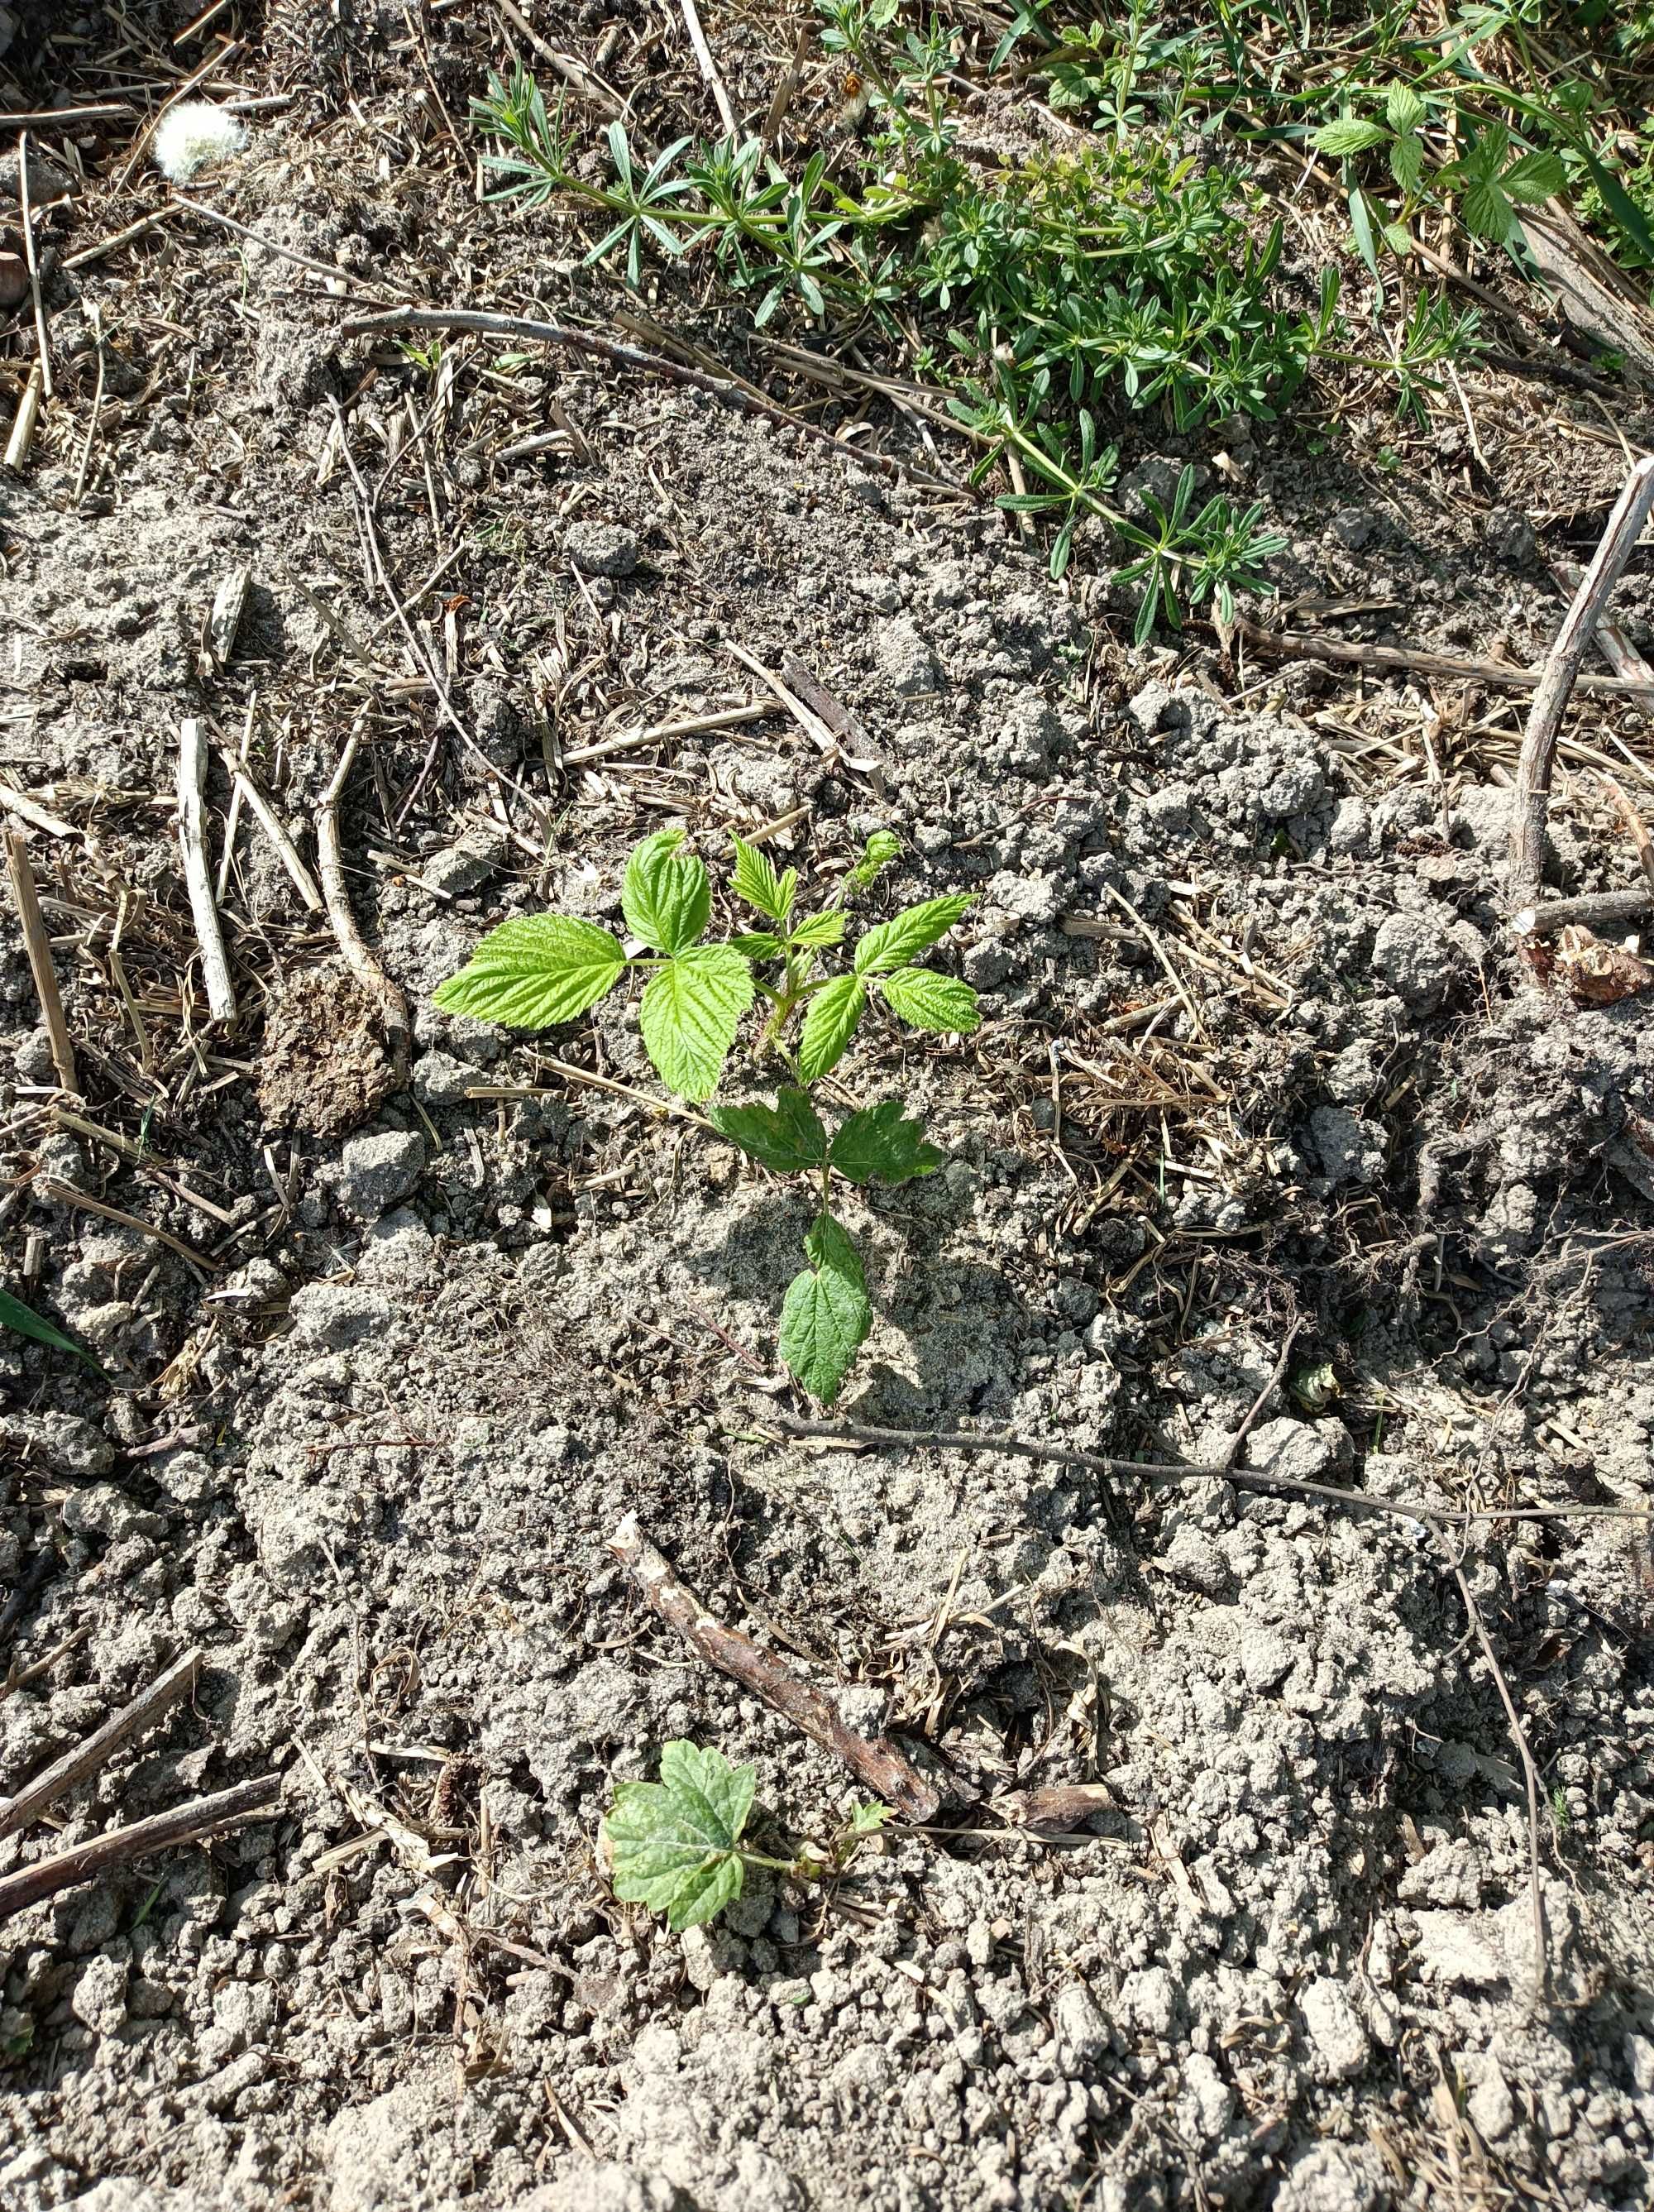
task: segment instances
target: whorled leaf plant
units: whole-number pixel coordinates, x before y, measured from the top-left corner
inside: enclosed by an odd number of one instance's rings
[[[806,1264],[785,1292],[779,1347],[789,1370],[820,1401],[832,1402],[872,1322],[865,1271],[855,1243],[833,1210],[834,1176],[853,1185],[900,1182],[935,1171],[943,1158],[895,1098],[849,1113],[830,1132],[811,1093],[839,1063],[875,998],[916,1030],[966,1036],[979,1025],[976,994],[963,981],[918,963],[964,916],[971,899],[955,893],[918,902],[860,934],[845,968],[822,965],[845,944],[847,918],[842,901],[799,916],[797,870],[778,871],[764,852],[736,837],[730,892],[765,926],[710,942],[713,892],[705,862],[686,849],[681,830],[647,836],[632,852],[622,884],[622,913],[635,950],[596,923],[555,915],[510,919],[484,938],[466,967],[439,988],[434,1002],[449,1012],[539,1030],[578,1019],[633,969],[646,975],[639,1011],[643,1042],[661,1079],[676,1096],[703,1105],[717,1089],[744,1018],[757,1001],[766,1013],[755,1051],[779,1059],[789,1077],[771,1102],[707,1107],[706,1119],[744,1154],[775,1173],[808,1176],[818,1193],[815,1213],[803,1239]],[[894,836],[880,833],[845,880],[845,895],[864,889],[900,849]]]

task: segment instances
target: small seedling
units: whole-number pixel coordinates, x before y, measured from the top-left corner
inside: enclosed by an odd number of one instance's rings
[[[822,1881],[842,1870],[864,1838],[876,1832],[888,1817],[888,1808],[875,1802],[856,1804],[821,1858],[805,1850],[785,1859],[755,1851],[741,1841],[752,1808],[756,1779],[754,1767],[733,1765],[719,1750],[676,1739],[662,1749],[659,1782],[621,1784],[602,1826],[616,1897],[664,1914],[674,1933],[705,1923],[742,1894],[747,1866],[762,1866],[801,1881]]]
[[[0,1289],[0,1328],[82,1359],[97,1373],[103,1372],[91,1355],[80,1345],[9,1293]]]
[[[639,1011],[643,1042],[660,1078],[675,1094],[700,1104],[711,1097],[755,998],[769,1009],[756,1051],[779,1059],[791,1078],[770,1103],[709,1108],[712,1127],[762,1167],[813,1178],[820,1201],[803,1242],[807,1264],[785,1293],[779,1347],[787,1367],[815,1396],[830,1404],[872,1322],[863,1265],[853,1241],[831,1210],[834,1173],[851,1184],[897,1183],[935,1171],[943,1158],[894,1098],[847,1115],[830,1134],[809,1093],[838,1064],[875,1000],[917,1030],[966,1036],[979,1026],[976,994],[966,982],[918,963],[962,918],[972,902],[962,893],[924,900],[860,935],[847,971],[817,973],[822,957],[843,945],[847,921],[842,902],[798,918],[797,871],[778,872],[763,851],[736,838],[730,892],[770,927],[709,944],[713,893],[705,863],[683,848],[683,832],[672,829],[646,837],[631,853],[621,891],[625,922],[643,951],[631,956],[615,934],[589,921],[552,915],[506,921],[483,939],[465,969],[438,988],[434,1003],[449,1011],[531,1030],[572,1021],[600,1001],[630,969],[648,974]],[[845,879],[840,900],[864,890],[900,850],[894,835],[877,833]]]

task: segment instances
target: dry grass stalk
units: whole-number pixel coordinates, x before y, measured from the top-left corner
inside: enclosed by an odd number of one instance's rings
[[[49,939],[41,911],[26,836],[15,827],[7,826],[5,840],[13,896],[58,1081],[64,1091],[78,1093],[79,1084],[72,1042],[59,995]]]

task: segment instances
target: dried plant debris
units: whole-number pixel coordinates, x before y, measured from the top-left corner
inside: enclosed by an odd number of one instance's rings
[[[360,985],[340,963],[329,963],[292,979],[270,1002],[257,1069],[257,1098],[266,1127],[320,1137],[339,1137],[369,1120],[396,1087],[394,1068],[377,1008]]]

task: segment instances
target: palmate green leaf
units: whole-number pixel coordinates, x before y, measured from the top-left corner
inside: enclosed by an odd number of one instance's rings
[[[640,1024],[645,1048],[662,1080],[677,1095],[697,1103],[707,1099],[715,1089],[742,1018],[752,1003],[754,989],[749,963],[730,945],[690,945],[654,974],[645,992],[640,1008]]]
[[[866,987],[856,975],[837,976],[824,985],[809,1001],[800,1037],[797,1069],[804,1084],[812,1084],[830,1071],[842,1056],[866,1006]]]
[[[797,870],[790,868],[779,875],[767,855],[761,849],[748,844],[738,836],[732,837],[737,860],[730,884],[735,896],[777,923],[785,923],[791,913],[797,889]]]
[[[919,1029],[940,1033],[972,1035],[981,1024],[976,991],[962,981],[924,968],[906,967],[880,978],[880,987],[888,1004],[900,1018]]]
[[[805,1093],[789,1085],[779,1091],[774,1107],[759,1103],[709,1109],[708,1117],[718,1132],[758,1163],[779,1173],[802,1170],[820,1165],[828,1156],[827,1133]]]
[[[942,1164],[943,1153],[925,1141],[920,1122],[905,1116],[900,1101],[888,1101],[875,1108],[862,1110],[850,1115],[834,1134],[829,1155],[833,1167],[858,1186],[875,1180],[894,1184],[933,1172]]]
[[[82,1346],[9,1293],[0,1289],[0,1327],[46,1346],[75,1356],[101,1375],[103,1370]]]
[[[836,1399],[844,1376],[870,1328],[872,1316],[861,1260],[851,1240],[833,1216],[821,1214],[804,1239],[808,1265],[789,1287],[783,1304],[779,1347],[787,1369],[820,1401],[828,1406]]]
[[[681,850],[684,832],[668,829],[642,840],[633,849],[627,864],[622,888],[622,907],[627,926],[634,936],[660,952],[674,956],[700,941],[711,920],[711,887],[705,865],[697,858]]]
[[[542,915],[507,920],[482,939],[465,968],[438,988],[433,1002],[445,1011],[523,1028],[542,1029],[573,1020],[603,997],[625,969],[625,956],[615,936],[595,924],[564,916]]]
[[[973,901],[969,894],[952,894],[923,902],[868,932],[859,941],[854,955],[854,970],[857,976],[885,974],[910,963],[945,934],[966,915]]]
[[[738,1847],[756,1789],[754,1768],[733,1766],[718,1750],[677,1739],[663,1747],[660,1782],[621,1784],[603,1823],[616,1897],[664,1912],[675,1933],[703,1923],[742,1893],[744,1869]]]

